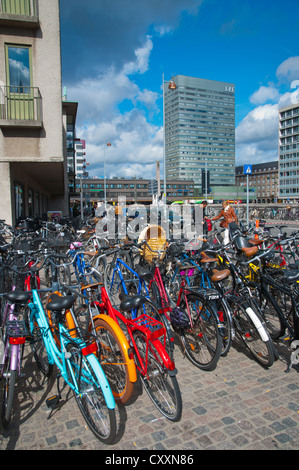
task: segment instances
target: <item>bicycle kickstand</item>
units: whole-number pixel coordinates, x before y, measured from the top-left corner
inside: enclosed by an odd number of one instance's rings
[[[55,409],[56,409],[61,398],[61,394],[59,384],[59,380],[61,376],[61,374],[57,374],[57,395],[54,395],[46,399],[46,406],[51,410],[49,415],[48,415],[47,419],[50,419]]]

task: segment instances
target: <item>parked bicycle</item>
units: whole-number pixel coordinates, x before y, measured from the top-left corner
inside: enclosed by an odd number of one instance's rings
[[[33,289],[30,293],[26,292],[26,296],[31,295],[28,318],[28,327],[32,345],[39,344],[43,341],[45,351],[40,349],[36,349],[36,355],[40,355],[37,363],[42,366],[47,360],[50,365],[56,365],[59,371],[57,378],[57,384],[58,394],[47,399],[47,404],[51,409],[57,404],[61,397],[59,382],[61,376],[73,391],[78,406],[88,426],[97,438],[107,444],[112,443],[116,435],[115,401],[108,381],[96,356],[97,344],[94,337],[88,332],[78,331],[75,337],[65,326],[64,312],[72,307],[75,301],[75,297],[70,295],[52,300],[45,307],[53,313],[55,331],[60,342],[58,346],[49,327],[48,319],[37,290]],[[15,304],[21,300],[17,292],[10,295],[10,300]],[[38,270],[43,267],[39,265]]]

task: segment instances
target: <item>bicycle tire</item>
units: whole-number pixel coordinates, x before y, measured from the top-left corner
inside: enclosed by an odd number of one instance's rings
[[[75,385],[79,380],[81,385],[85,384],[85,389],[81,387],[79,395],[73,391],[77,405],[87,425],[94,435],[102,442],[106,444],[110,444],[114,441],[116,434],[116,421],[115,410],[108,407],[102,390],[96,374],[90,362],[81,354],[81,350],[74,344],[68,344],[67,349],[71,356],[66,362],[69,372],[69,379]],[[82,368],[80,368],[80,363],[82,357]],[[79,369],[82,375],[79,378]]]
[[[24,316],[27,328],[30,333],[29,340],[29,345],[38,368],[44,376],[48,378],[52,375],[53,371],[53,364],[49,362],[47,350],[44,342],[42,334],[38,326],[37,322],[33,317],[31,325],[31,330],[30,332],[29,322],[30,309],[28,307],[28,310]]]
[[[142,360],[147,363],[146,373],[142,371],[142,367],[139,367],[139,375],[143,386],[151,400],[161,414],[171,421],[176,422],[181,419],[182,409],[182,401],[180,389],[175,375],[170,375],[169,372],[164,365],[152,341],[147,341],[146,335],[141,330],[135,330],[133,333],[133,337]],[[139,363],[139,359],[135,351],[137,364]]]
[[[276,301],[269,292],[264,294],[262,290],[258,289],[258,296],[259,307],[265,320],[266,326],[270,336],[272,340],[277,340],[285,334],[286,328],[282,318],[283,313],[280,308]]]
[[[225,299],[222,298],[216,301],[218,320],[219,320],[218,325],[220,337],[222,345],[221,352],[221,356],[226,356],[230,350],[235,333],[233,321],[231,311],[229,306]]]
[[[4,428],[8,427],[11,420],[12,411],[13,407],[14,396],[15,386],[17,375],[17,370],[11,370],[9,366],[10,359],[9,358],[5,367],[6,370],[5,375],[5,382],[3,391],[2,412],[2,423]]]
[[[233,317],[235,322],[236,330],[245,345],[257,362],[259,362],[263,367],[268,368],[272,366],[274,362],[274,352],[271,339],[268,335],[268,341],[265,336],[265,329],[264,332],[257,326],[257,323],[261,324],[263,323],[263,319],[253,305],[236,304],[234,307]]]
[[[94,327],[99,345],[99,351],[98,358],[109,383],[116,402],[124,404],[131,398],[134,388],[134,384],[129,379],[129,375],[125,352],[124,352],[122,344],[111,326],[106,321],[101,318],[97,318],[94,323]]]
[[[214,301],[207,303],[196,291],[186,295],[186,299],[182,298],[180,305],[185,311],[189,311],[192,317],[193,324],[192,328],[180,330],[180,338],[184,347],[186,357],[197,367],[203,370],[214,370],[218,363],[221,354],[222,342],[219,334],[217,309]]]

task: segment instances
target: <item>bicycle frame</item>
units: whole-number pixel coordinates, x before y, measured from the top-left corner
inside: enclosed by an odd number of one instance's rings
[[[10,359],[10,370],[14,370],[18,372],[18,375],[20,375],[21,369],[22,347],[26,341],[26,334],[23,322],[18,320],[18,317],[15,313],[16,304],[10,305],[7,300],[5,307],[2,325],[2,328],[7,327],[3,353],[1,365],[1,376],[3,375],[6,358],[8,358],[9,350],[11,350]],[[15,290],[15,287],[12,288]]]
[[[140,364],[136,364],[137,369],[145,376],[147,372],[147,360],[143,361],[138,350],[133,334],[137,330],[142,332],[146,338],[146,358],[148,354],[149,344],[151,342],[159,355],[159,359],[162,360],[166,368],[170,371],[175,371],[175,364],[170,358],[165,349],[166,341],[166,331],[164,325],[151,317],[143,315],[130,319],[111,306],[108,310],[108,314],[117,322],[121,321],[125,324],[134,350]],[[100,306],[100,308],[104,308],[106,304],[108,295],[105,288],[103,291],[102,296],[103,302]]]
[[[116,264],[116,265],[113,271],[110,287],[111,288],[116,279],[116,272],[119,279],[124,293],[128,294],[127,286],[126,285],[126,281],[137,281],[138,279],[138,285],[137,294],[139,294],[143,291],[145,295],[145,296],[149,298],[149,294],[145,281],[129,266],[121,259],[117,257]],[[131,272],[130,273],[135,277],[128,279],[130,280],[125,280],[122,274],[121,270],[120,265],[122,265],[127,269]],[[135,319],[137,315],[137,309],[133,310],[132,311],[132,318]]]
[[[73,264],[75,271],[75,272],[77,279],[80,277],[84,277],[86,274],[86,264],[85,260],[84,255],[83,253],[78,253],[75,259]],[[80,242],[75,242],[71,244],[69,254],[73,257],[76,253],[76,248],[78,248],[82,247],[82,243]]]
[[[137,376],[135,362],[130,353],[131,349],[126,337],[120,327],[118,323],[115,319],[118,313],[113,307],[107,294],[105,287],[101,287],[101,302],[99,301],[90,300],[91,307],[95,307],[99,313],[92,317],[92,324],[89,325],[89,329],[92,329],[94,324],[97,319],[102,319],[110,325],[116,334],[118,338],[121,343],[125,356],[125,364],[126,362],[130,382],[135,383],[137,380]],[[92,289],[92,286],[87,287]]]
[[[49,363],[53,364],[55,363],[65,381],[75,393],[79,395],[81,392],[80,385],[75,378],[71,367],[67,368],[68,355],[65,347],[69,344],[74,344],[80,349],[82,354],[94,369],[98,377],[105,400],[109,409],[115,409],[115,402],[109,384],[103,371],[94,354],[95,351],[94,346],[95,343],[88,345],[79,338],[70,336],[69,331],[59,322],[59,339],[61,347],[61,352],[58,348],[52,334],[40,299],[36,290],[32,290],[32,301],[28,304],[31,311],[30,316],[30,328],[32,332],[34,320],[36,321],[42,334],[43,339],[47,351]],[[68,371],[70,371],[72,375],[72,381],[69,380]],[[84,378],[82,375],[80,379]]]
[[[33,274],[27,274],[24,282],[25,290],[30,291],[32,286],[31,287],[31,282],[33,278],[36,282],[36,288],[39,289],[40,289],[40,279],[39,275],[35,274],[31,273]],[[32,261],[29,263],[29,267],[31,267],[34,265],[34,261]]]

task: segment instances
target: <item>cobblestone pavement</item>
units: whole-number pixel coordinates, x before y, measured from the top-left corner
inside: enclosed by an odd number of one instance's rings
[[[293,368],[289,374],[285,373],[289,351],[279,346],[280,357],[268,371],[264,369],[236,342],[227,356],[221,358],[216,369],[211,372],[200,371],[183,356],[178,346],[176,348],[176,362],[183,401],[183,412],[181,422],[173,423],[163,418],[142,389],[141,385],[137,384],[135,398],[131,404],[117,408],[118,426],[118,435],[115,443],[108,447],[99,442],[87,428],[73,397],[67,389],[63,389],[61,405],[48,420],[49,412],[45,403],[46,398],[56,393],[56,384],[55,375],[48,381],[43,381],[29,352],[25,354],[25,369],[27,377],[20,380],[17,385],[17,402],[15,406],[15,414],[8,431],[1,429],[0,450],[110,450],[114,451],[121,450],[138,451],[143,449],[191,451],[198,450],[283,450],[299,449],[299,394],[298,369]]]

